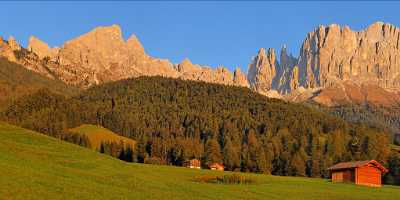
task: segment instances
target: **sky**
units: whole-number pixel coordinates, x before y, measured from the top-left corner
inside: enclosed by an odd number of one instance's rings
[[[114,24],[120,24],[125,40],[133,33],[138,37],[148,54],[154,57],[170,59],[174,63],[179,63],[185,58],[189,58],[193,63],[215,67],[223,65],[231,70],[239,66],[246,72],[249,64],[260,48],[274,48],[278,55],[282,45],[286,45],[289,52],[297,56],[307,33],[312,31],[319,25],[328,25],[334,23],[341,25],[347,25],[354,30],[360,30],[366,28],[373,22],[380,21],[400,26],[400,2],[363,2],[359,1],[351,2],[340,1],[332,2],[325,2],[311,1],[307,2],[295,1],[272,2],[268,1],[222,1],[218,2],[206,1],[186,1],[167,2],[163,1],[145,2],[132,1],[128,2],[97,2],[93,1],[82,2],[0,2],[0,36],[7,38],[12,34],[23,46],[27,46],[28,37],[33,35],[46,42],[51,46],[60,46],[66,41],[85,33],[98,26],[106,26]]]

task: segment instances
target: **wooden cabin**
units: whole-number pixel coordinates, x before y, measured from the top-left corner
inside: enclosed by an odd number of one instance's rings
[[[363,161],[345,162],[339,163],[329,168],[332,178],[332,182],[349,182],[354,183],[358,185],[362,185],[376,187],[381,187],[381,175],[388,172],[388,170],[375,160],[367,160]]]
[[[188,160],[183,163],[184,168],[185,167],[197,169],[201,169],[201,164],[200,160],[196,159],[190,159],[192,160]]]
[[[209,165],[209,167],[211,170],[224,171],[224,165],[223,165],[219,163],[213,163]]]

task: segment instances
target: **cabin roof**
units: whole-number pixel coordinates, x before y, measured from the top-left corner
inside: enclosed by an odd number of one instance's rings
[[[210,167],[223,168],[224,166],[222,164],[218,163],[213,163],[208,166]]]
[[[379,169],[384,173],[388,172],[388,170],[382,165],[378,162],[374,160],[367,160],[363,161],[358,161],[346,162],[342,162],[332,166],[333,167],[327,168],[332,171],[332,170],[349,169],[356,168],[364,166],[368,164],[372,164],[373,165]]]

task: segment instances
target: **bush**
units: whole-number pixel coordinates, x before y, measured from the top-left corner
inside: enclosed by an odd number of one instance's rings
[[[250,184],[255,182],[254,180],[248,177],[242,175],[236,174],[233,174],[229,175],[225,175],[221,177],[217,177],[217,180],[225,184]]]
[[[231,175],[217,176],[213,176],[209,175],[203,176],[199,176],[194,179],[196,182],[207,183],[212,183],[231,184],[250,184],[255,183],[255,180],[251,178],[242,175],[236,174],[229,174]]]
[[[194,178],[194,181],[204,183],[217,183],[217,176],[206,175],[204,176],[198,176]]]
[[[163,160],[157,157],[148,157],[144,159],[144,163],[147,164],[149,164],[162,165],[166,163],[162,161]]]

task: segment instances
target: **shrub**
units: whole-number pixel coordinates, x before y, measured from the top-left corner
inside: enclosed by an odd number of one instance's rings
[[[255,183],[255,180],[251,178],[242,175],[236,174],[229,174],[231,175],[217,176],[208,175],[202,176],[198,176],[194,178],[194,181],[204,183],[212,183],[231,184],[250,184]]]
[[[225,184],[249,184],[254,183],[254,179],[252,179],[248,177],[242,175],[236,174],[233,174],[229,175],[225,175],[221,177],[217,177],[218,182],[221,182]]]
[[[145,157],[144,163],[146,164],[150,164],[161,165],[165,164],[162,159],[161,159],[157,157],[147,157],[146,159]]]

